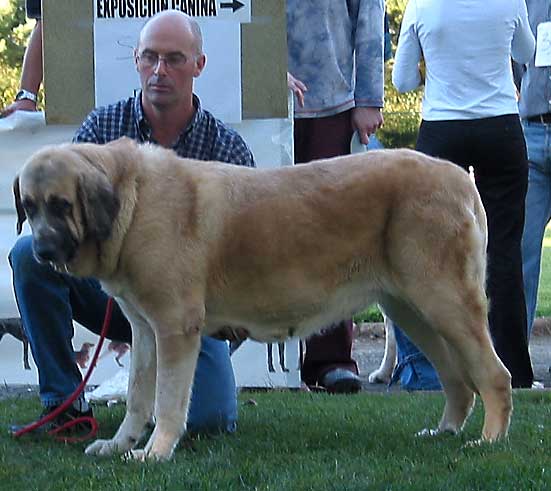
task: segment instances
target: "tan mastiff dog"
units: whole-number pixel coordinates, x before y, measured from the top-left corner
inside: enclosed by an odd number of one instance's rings
[[[343,320],[375,301],[404,328],[437,368],[446,396],[446,406],[437,431],[460,432],[478,392],[486,408],[482,439],[492,441],[507,434],[512,406],[510,375],[494,351],[488,330],[485,285],[486,218],[480,198],[467,173],[455,165],[408,150],[382,150],[272,170],[257,170],[223,164],[180,159],[172,151],[123,139],[106,145],[68,144],[42,149],[31,157],[14,182],[19,232],[26,217],[31,225],[35,257],[73,275],[98,277],[107,291],[117,298],[132,324],[133,345],[126,417],[112,440],[97,440],[86,449],[87,454],[129,453],[135,458],[168,459],[185,430],[187,410],[201,334],[213,334],[224,327],[244,329],[256,340],[279,341],[291,336],[306,337],[318,328]],[[157,424],[143,451],[135,449],[152,414]]]

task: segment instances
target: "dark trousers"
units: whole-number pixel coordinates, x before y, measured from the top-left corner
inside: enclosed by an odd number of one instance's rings
[[[350,142],[353,133],[350,110],[333,116],[318,118],[295,119],[294,138],[295,163],[300,164],[323,158],[329,158],[350,153]],[[335,368],[344,368],[358,373],[356,362],[352,359],[351,354],[353,337],[352,320],[347,320],[324,329],[322,334],[313,336],[306,341],[306,351],[301,370],[302,380],[309,385],[315,385],[329,371]]]
[[[523,232],[528,173],[526,146],[519,118],[516,114],[474,120],[434,121],[423,121],[420,128],[416,148],[426,154],[447,159],[466,169],[473,166],[476,184],[486,211],[488,226],[488,247],[487,292],[490,302],[489,325],[496,352],[511,373],[513,387],[530,387],[533,381],[533,375],[526,333],[526,315],[523,285],[521,242]]]

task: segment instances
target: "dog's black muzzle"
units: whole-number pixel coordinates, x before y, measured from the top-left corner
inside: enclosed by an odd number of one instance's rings
[[[60,232],[51,229],[47,231],[33,231],[33,253],[37,261],[41,263],[53,263],[59,265],[65,265],[75,256],[78,244],[68,231]]]

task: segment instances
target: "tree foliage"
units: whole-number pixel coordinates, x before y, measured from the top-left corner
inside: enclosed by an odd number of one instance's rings
[[[385,146],[389,148],[406,147],[414,147],[420,121],[420,110],[422,94],[422,89],[402,94],[398,93],[391,81],[391,76],[394,60],[390,59],[386,65],[385,80],[385,107],[384,112],[385,124],[378,135]],[[386,6],[390,27],[392,43],[392,52],[395,53],[399,35],[400,27],[407,0],[386,0]]]

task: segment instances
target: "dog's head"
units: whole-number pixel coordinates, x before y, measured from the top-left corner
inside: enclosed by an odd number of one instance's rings
[[[114,220],[119,210],[119,200],[102,166],[97,161],[101,153],[97,145],[85,144],[69,144],[49,147],[35,153],[23,167],[20,173],[15,179],[13,186],[17,216],[17,233],[21,232],[24,221],[28,218],[33,238],[33,252],[38,262],[49,263],[65,271],[80,249],[86,242],[99,243],[107,239],[111,232]]]

